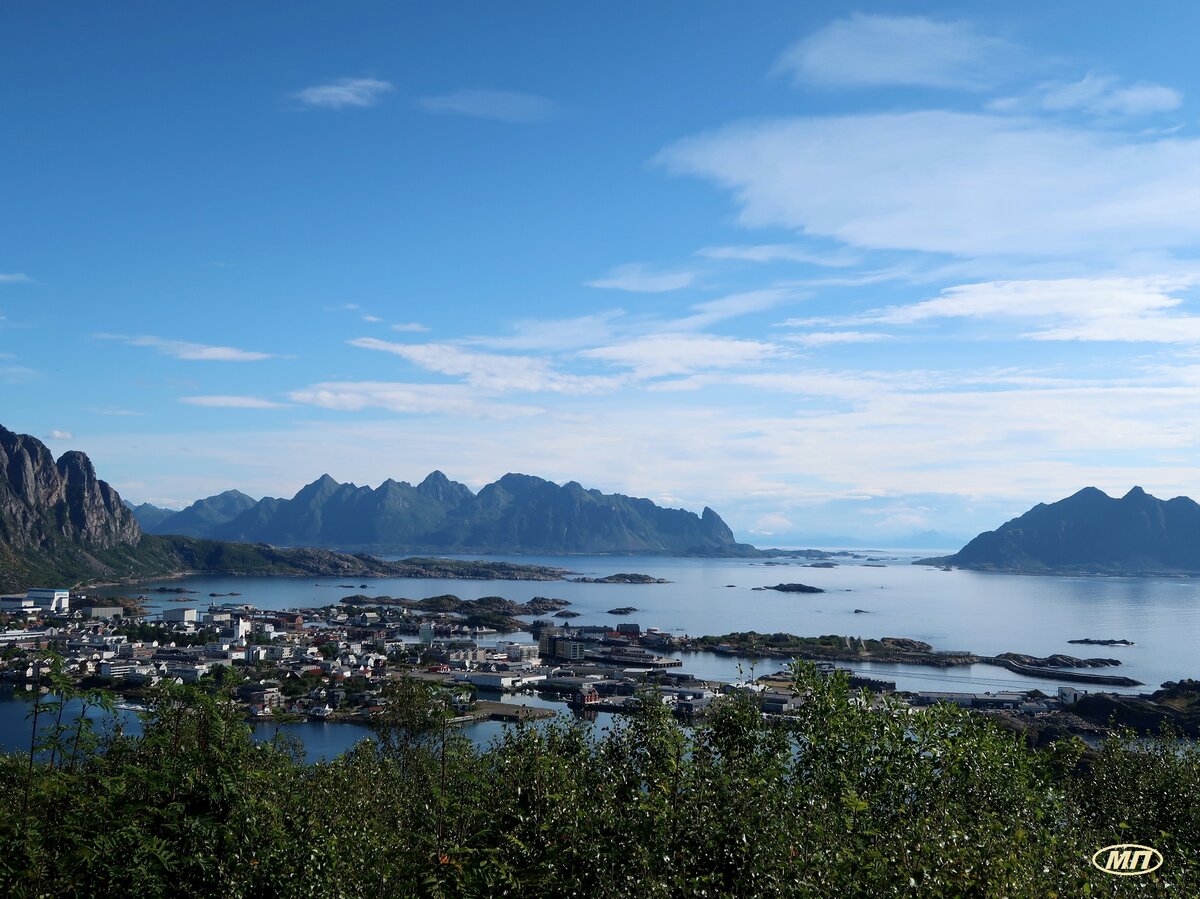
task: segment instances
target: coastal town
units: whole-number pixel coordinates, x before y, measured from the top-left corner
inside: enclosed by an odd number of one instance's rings
[[[574,625],[543,618],[525,624],[533,639],[522,643],[476,621],[478,615],[420,609],[454,604],[422,601],[366,607],[358,596],[319,609],[261,610],[230,595],[209,597],[207,603],[194,602],[184,588],[158,588],[173,595],[160,610],[150,611],[138,601],[122,601],[61,589],[38,589],[0,598],[0,680],[16,691],[44,690],[53,658],[64,675],[83,688],[108,687],[135,704],[148,688],[165,681],[187,684],[229,681],[232,696],[250,720],[355,722],[366,724],[386,706],[385,685],[409,676],[442,687],[458,724],[487,719],[512,721],[550,716],[566,709],[551,703],[525,704],[519,694],[541,694],[583,715],[626,712],[655,696],[686,721],[699,718],[719,695],[747,694],[766,716],[785,716],[796,711],[804,697],[795,694],[787,665],[769,674],[727,682],[685,673],[678,650],[756,654],[743,643],[735,645],[711,637],[692,641],[627,620],[614,625]],[[1128,698],[1061,685],[1052,695],[1038,691],[898,691],[892,682],[864,676],[821,657],[831,638],[812,638],[816,653],[758,649],[758,656],[783,660],[808,656],[824,677],[840,671],[867,702],[920,709],[944,701],[993,716],[1036,741],[1042,734],[1095,736],[1105,732],[1105,719],[1075,713],[1083,707],[1128,702]],[[912,642],[893,638],[892,650],[911,651]],[[551,608],[563,601],[534,601],[534,608]]]

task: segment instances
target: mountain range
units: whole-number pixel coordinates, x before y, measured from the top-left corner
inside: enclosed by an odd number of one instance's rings
[[[524,474],[509,474],[475,492],[435,470],[417,485],[388,479],[377,488],[338,482],[327,474],[302,488],[292,499],[266,498],[256,501],[235,489],[203,499],[176,513],[146,505],[132,508],[147,533],[182,535],[212,539],[376,552],[402,552],[563,554],[628,553],[698,556],[753,556],[759,551],[738,541],[717,513],[706,507],[700,516],[687,510],[663,508],[649,500],[589,490],[574,481],[563,485]]]
[[[951,565],[967,569],[1008,571],[1022,573],[1151,575],[1156,574],[1200,574],[1200,504],[1184,496],[1162,501],[1136,486],[1118,500],[1093,487],[1087,487],[1058,502],[1036,505],[1026,513],[974,538],[953,556],[920,560],[917,564]]]
[[[367,555],[351,555],[318,548],[281,549],[267,545],[202,539],[194,536],[156,536],[144,534],[133,512],[109,484],[99,479],[86,454],[72,450],[55,459],[41,440],[0,427],[0,591],[21,590],[33,586],[72,586],[102,581],[133,580],[192,572],[257,575],[310,575],[352,577],[372,576],[544,580],[561,580],[564,570],[516,563],[434,559],[386,561]],[[237,501],[216,505],[227,512]],[[192,519],[204,521],[199,511]]]

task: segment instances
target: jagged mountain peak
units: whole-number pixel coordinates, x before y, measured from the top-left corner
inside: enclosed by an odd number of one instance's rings
[[[312,545],[374,552],[397,551],[446,552],[638,552],[674,554],[749,554],[753,549],[736,543],[734,535],[716,513],[708,508],[702,516],[680,509],[662,509],[649,500],[586,489],[575,480],[561,485],[536,476],[512,472],[485,486],[477,493],[434,470],[415,487],[389,478],[376,489],[340,484],[327,474],[301,489],[292,499],[263,501],[203,533],[188,535],[290,546]]]

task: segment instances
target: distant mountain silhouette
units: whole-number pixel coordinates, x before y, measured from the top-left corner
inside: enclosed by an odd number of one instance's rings
[[[255,503],[235,490],[200,501],[178,514],[146,525],[149,532],[288,546],[311,546],[379,552],[396,551],[496,553],[642,553],[714,556],[754,556],[755,548],[739,543],[718,514],[706,507],[700,516],[685,510],[661,508],[649,500],[589,490],[574,482],[561,485],[530,475],[508,474],[476,493],[435,470],[416,486],[388,479],[377,488],[340,483],[327,474],[302,488],[292,499],[265,498]]]
[[[0,427],[0,591],[23,590],[33,586],[74,586],[105,580],[131,580],[192,572],[209,572],[226,574],[331,576],[354,578],[373,576],[489,579],[559,580],[563,570],[504,562],[476,562],[468,560],[418,559],[390,562],[364,555],[349,555],[324,549],[298,548],[286,549],[181,536],[145,535],[128,503],[106,482],[99,480],[86,454],[72,450],[55,459],[42,441]],[[151,506],[136,507],[144,514],[166,513],[197,525],[217,520],[249,502],[255,508],[263,505],[233,491],[201,502],[177,514]],[[453,495],[434,482],[430,491]]]
[[[130,509],[144,532],[151,530],[160,522],[177,514],[178,510],[162,508],[149,503],[135,505],[124,499],[123,504]]]
[[[1093,487],[1088,487],[1056,503],[1038,505],[994,530],[978,535],[953,556],[921,560],[920,564],[954,565],[963,568],[1033,573],[1161,574],[1200,573],[1200,504],[1185,496],[1161,501],[1136,486],[1118,500]]]
[[[240,514],[256,505],[256,500],[238,490],[230,490],[197,501],[181,511],[171,512],[150,506],[149,514],[139,511],[144,507],[134,507],[134,513],[145,532],[201,537],[209,536],[214,528],[234,519]]]

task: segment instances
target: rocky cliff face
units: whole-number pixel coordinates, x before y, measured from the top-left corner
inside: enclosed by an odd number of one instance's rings
[[[142,532],[132,513],[123,503],[115,490],[97,478],[91,462],[85,454],[75,451],[65,453],[56,462],[47,446],[32,436],[16,434],[0,426],[0,539],[15,550],[51,550],[60,543],[79,544],[98,549],[108,549],[120,545],[135,545],[141,540]]]

